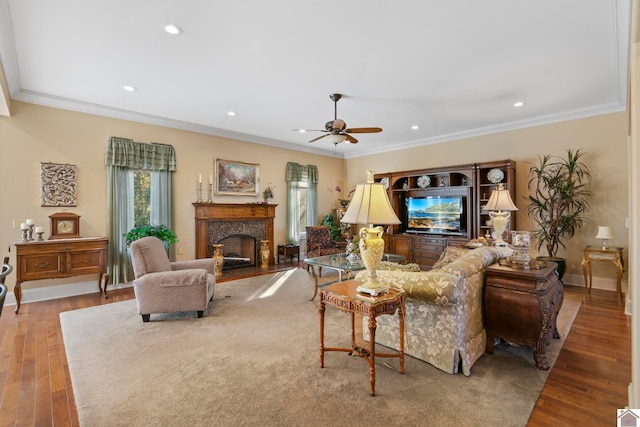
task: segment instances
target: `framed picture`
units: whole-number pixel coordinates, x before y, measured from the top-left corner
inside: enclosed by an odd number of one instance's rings
[[[72,207],[77,206],[76,199],[77,193],[76,170],[76,165],[67,164],[43,163],[41,165],[41,206],[46,207],[59,207],[57,206]]]
[[[220,195],[249,196],[258,196],[259,192],[259,164],[255,164],[228,160],[215,159],[215,173],[216,179],[215,194]]]

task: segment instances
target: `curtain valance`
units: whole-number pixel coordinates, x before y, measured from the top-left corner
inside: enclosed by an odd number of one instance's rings
[[[288,161],[286,169],[286,182],[309,182],[314,184],[318,184],[318,170],[317,166],[313,165],[302,165]]]
[[[133,169],[164,171],[176,171],[176,159],[174,147],[170,145],[153,143],[145,143],[135,142],[130,139],[115,137],[111,137],[106,147],[105,164],[107,165],[125,167]]]

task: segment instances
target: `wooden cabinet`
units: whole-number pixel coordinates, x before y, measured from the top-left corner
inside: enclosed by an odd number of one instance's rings
[[[452,245],[459,246],[463,245],[471,239],[491,233],[492,227],[488,222],[490,213],[481,209],[487,203],[493,189],[497,188],[496,176],[500,177],[501,181],[510,192],[512,199],[516,202],[515,187],[515,172],[516,164],[512,159],[499,161],[435,168],[376,174],[374,179],[388,187],[387,193],[393,208],[402,224],[390,226],[390,240],[393,253],[405,256],[409,262],[415,262],[425,269],[430,269],[445,248]],[[459,232],[421,234],[407,228],[407,201],[409,197],[418,198],[431,196],[442,197],[454,196],[463,199],[464,210],[459,221]],[[515,215],[512,215],[504,240],[510,242],[510,230],[515,229]]]
[[[545,351],[552,338],[560,338],[556,325],[557,316],[563,301],[563,286],[558,277],[555,263],[548,262],[545,267],[538,270],[533,269],[529,270],[512,268],[495,264],[487,268],[485,291],[485,307],[487,342],[486,351],[493,354],[493,340],[499,336],[509,343],[519,345],[531,345],[534,349],[534,357],[537,368],[544,370],[550,369]]]
[[[17,302],[15,312],[19,312],[22,294],[21,287],[22,282],[26,281],[57,278],[63,278],[88,274],[99,274],[98,288],[107,297],[108,276],[106,272],[107,262],[107,251],[108,239],[104,236],[94,238],[84,238],[62,239],[45,241],[19,242],[15,243],[16,249],[16,284],[14,288],[14,294]]]
[[[490,220],[489,211],[482,209],[488,202],[493,190],[497,188],[499,183],[490,181],[494,176],[493,170],[501,171],[503,178],[500,182],[504,187],[508,189],[512,199],[516,204],[515,191],[515,162],[512,160],[501,161],[478,164],[476,181],[478,185],[475,193],[477,210],[476,208],[474,222],[476,224],[474,237],[490,235],[493,231],[492,225],[488,221]],[[509,242],[511,241],[510,231],[515,229],[515,214],[512,214],[508,225],[503,236],[504,241]]]

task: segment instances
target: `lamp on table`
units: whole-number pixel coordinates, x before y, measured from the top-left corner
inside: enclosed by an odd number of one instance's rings
[[[597,239],[602,239],[602,247],[601,245],[602,250],[606,250],[608,249],[607,242],[609,240],[615,239],[614,238],[611,227],[607,226],[599,226],[598,229],[597,235],[594,237]]]
[[[359,245],[361,258],[366,268],[370,278],[369,283],[374,281],[376,277],[376,271],[384,253],[384,240],[382,239],[383,229],[380,225],[401,224],[391,205],[384,184],[374,182],[373,171],[367,171],[367,183],[357,185],[352,199],[346,212],[341,220],[342,223],[353,224],[368,224],[368,227],[361,228],[359,234]],[[374,224],[379,225],[374,228]]]
[[[505,188],[502,183],[499,183],[497,189],[493,190],[489,200],[484,209],[490,211],[489,214],[496,235],[494,245],[497,246],[507,246],[507,244],[502,238],[504,232],[507,227],[511,215],[510,211],[517,211],[518,209],[514,204],[510,196],[509,190]]]

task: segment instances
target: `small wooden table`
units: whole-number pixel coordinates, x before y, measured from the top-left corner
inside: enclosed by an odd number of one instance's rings
[[[278,245],[277,250],[278,252],[277,261],[279,264],[281,255],[284,259],[284,262],[286,262],[288,256],[292,263],[294,255],[299,262],[300,253],[299,255],[300,249],[299,244],[288,244],[286,245]]]
[[[388,293],[377,297],[362,299],[356,289],[362,282],[354,280],[350,280],[342,282],[337,282],[320,289],[319,304],[320,328],[320,367],[324,369],[324,352],[329,351],[342,351],[365,359],[369,363],[370,381],[370,396],[375,396],[375,357],[399,358],[399,373],[404,375],[404,331],[405,309],[405,291],[391,288]],[[325,303],[351,314],[351,348],[336,348],[324,346],[324,323]],[[375,353],[375,333],[377,321],[377,316],[385,314],[394,315],[398,311],[399,315],[399,353]],[[370,338],[368,350],[357,346],[355,339],[355,313],[369,317],[368,323]]]
[[[485,303],[486,329],[487,338],[486,352],[492,354],[494,337],[500,337],[509,343],[518,345],[527,344],[532,346],[536,368],[547,371],[550,366],[546,357],[546,348],[552,338],[559,339],[560,335],[557,329],[557,317],[563,302],[564,290],[553,262],[546,262],[545,267],[538,269],[529,269],[515,268],[494,264],[486,268]]]
[[[98,274],[98,289],[107,299],[107,288],[109,277],[107,273],[107,255],[108,239],[104,237],[87,237],[83,238],[60,239],[40,241],[16,242],[16,283],[14,287],[14,293],[16,300],[15,314],[19,312],[22,296],[22,283],[26,281],[57,278],[64,278],[88,274]]]
[[[623,301],[621,287],[621,280],[624,269],[624,265],[621,247],[611,247],[607,248],[588,246],[583,251],[583,259],[581,265],[584,278],[585,292],[590,295],[592,280],[592,276],[591,261],[600,261],[611,262],[616,266],[617,272],[617,279],[616,288],[619,305],[623,305]]]

